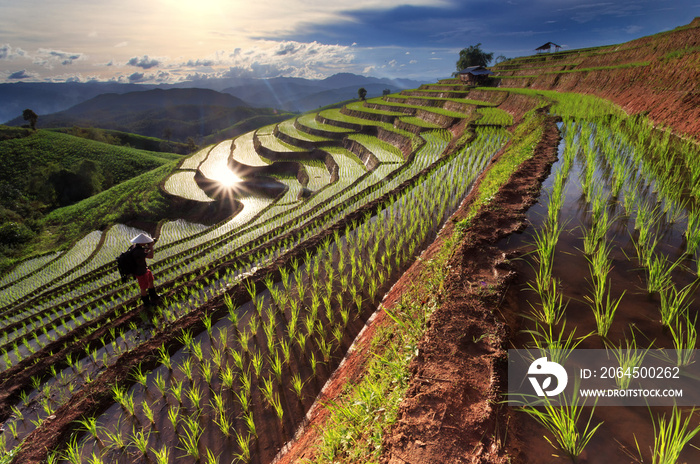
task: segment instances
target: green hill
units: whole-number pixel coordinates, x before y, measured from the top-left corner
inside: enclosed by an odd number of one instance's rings
[[[112,145],[52,131],[36,131],[0,126],[0,223],[0,260],[21,255],[24,248],[44,227],[44,216],[53,210],[70,205],[162,166],[175,164],[181,156],[171,153],[162,153]]]

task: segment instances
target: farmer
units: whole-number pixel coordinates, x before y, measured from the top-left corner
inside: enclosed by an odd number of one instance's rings
[[[154,281],[152,273],[148,267],[146,262],[146,258],[153,258],[154,254],[153,247],[156,240],[145,234],[142,233],[132,239],[133,254],[136,265],[135,273],[134,274],[138,282],[141,292],[141,296],[144,306],[150,306],[156,303],[159,297],[154,287]]]

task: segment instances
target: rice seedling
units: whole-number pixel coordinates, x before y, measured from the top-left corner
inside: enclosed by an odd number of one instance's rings
[[[291,388],[299,400],[299,401],[303,401],[303,389],[305,382],[301,380],[299,373],[295,373],[291,379]]]
[[[165,445],[163,445],[160,450],[158,450],[152,447],[150,449],[154,455],[156,464],[169,464],[169,448]]]
[[[697,316],[691,321],[690,316],[688,312],[684,312],[682,317],[676,319],[675,324],[669,325],[669,330],[673,339],[673,343],[676,354],[676,363],[678,367],[688,366],[694,362],[694,352],[697,342],[697,333],[695,326],[697,320]]]
[[[192,387],[186,393],[186,395],[190,401],[192,405],[200,414],[202,410],[201,401],[203,397],[203,394],[196,385]]]
[[[630,344],[629,340],[625,339],[626,348],[618,347],[613,347],[612,350],[614,355],[617,360],[622,372],[632,371],[636,367],[640,367],[646,355],[650,348],[642,349],[637,348],[636,339],[633,332],[632,337],[632,341]],[[627,389],[633,377],[624,375],[615,377],[618,388],[623,389]]]
[[[569,332],[568,336],[564,335],[566,331],[566,321],[565,319],[558,331],[553,325],[547,325],[543,326],[537,322],[535,330],[525,330],[524,332],[530,334],[534,347],[540,350],[543,354],[547,354],[552,361],[561,364],[565,361],[569,354],[574,349],[587,338],[592,335],[592,332],[576,338],[575,336],[576,328]]]
[[[565,396],[562,397],[560,405],[553,405],[548,397],[544,397],[544,405],[539,407],[529,406],[523,407],[522,410],[539,422],[553,435],[554,441],[545,435],[545,439],[555,448],[560,449],[575,463],[597,430],[604,423],[600,422],[592,427],[592,422],[595,405],[591,409],[585,425],[579,425],[584,406],[575,394],[569,402]]]
[[[83,419],[77,420],[76,422],[81,425],[83,430],[90,434],[90,436],[102,446],[104,447],[104,443],[99,436],[98,432],[101,428],[97,424],[97,417],[90,417]]]
[[[144,429],[140,429],[137,431],[135,427],[132,430],[131,438],[129,444],[134,447],[144,455],[142,456],[146,456],[148,452],[148,443],[150,436],[150,430],[148,433],[144,432]]]
[[[652,421],[654,432],[654,445],[651,451],[652,455],[652,464],[674,464],[678,462],[681,453],[683,449],[700,431],[700,425],[694,428],[690,429],[690,422],[695,412],[694,407],[684,421],[681,412],[675,405],[668,420],[665,415],[652,417]],[[641,452],[637,443],[638,452],[641,458]]]
[[[253,411],[246,411],[243,415],[244,422],[249,433],[249,437],[252,436],[257,439],[258,437],[256,426],[254,420]]]
[[[274,384],[271,378],[267,377],[262,379],[262,385],[259,386],[259,389],[268,405],[272,406],[273,397],[275,393]]]
[[[661,321],[664,326],[670,327],[677,319],[681,314],[685,314],[691,306],[693,300],[690,298],[693,293],[695,285],[692,282],[678,291],[675,285],[671,284],[661,289],[659,293],[660,299],[660,303],[659,307],[661,315]]]
[[[670,263],[666,257],[657,255],[653,255],[646,263],[647,279],[647,290],[650,295],[654,293],[660,292],[672,285],[671,274],[674,269],[679,266],[682,260],[680,259]]]
[[[155,425],[155,419],[153,410],[152,410],[147,401],[142,402],[142,410],[144,415],[150,424],[153,426]]]
[[[251,358],[251,363],[253,367],[253,371],[255,374],[256,378],[260,379],[261,377],[263,365],[263,361],[264,361],[262,354],[259,352],[254,353]]]
[[[183,404],[182,399],[183,385],[183,381],[173,380],[172,383],[171,388],[171,392],[173,396],[178,402],[178,403],[181,407]]]
[[[250,441],[250,436],[244,436],[236,430],[234,430],[236,437],[236,442],[238,446],[240,451],[234,454],[234,458],[238,461],[245,463],[249,463],[251,458]]]
[[[179,406],[174,406],[170,405],[167,412],[168,419],[174,432],[178,435],[179,412]]]
[[[71,464],[81,464],[82,460],[81,453],[81,449],[77,441],[77,435],[74,434],[69,440],[66,447],[61,455],[61,458],[67,461]]]
[[[182,450],[189,456],[198,461],[200,457],[199,446],[199,441],[204,431],[199,424],[199,418],[197,414],[192,416],[185,416],[183,420],[184,427],[183,434],[179,435],[179,441],[181,446],[178,446],[178,449]]]

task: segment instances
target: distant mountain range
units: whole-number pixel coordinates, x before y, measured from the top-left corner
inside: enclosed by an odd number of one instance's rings
[[[207,89],[182,89],[156,89],[120,94],[112,93],[102,94],[65,110],[39,117],[37,128],[77,127],[92,127],[114,130],[181,142],[191,137],[199,144],[208,137],[252,119],[257,122],[256,128],[290,116],[269,108],[251,108],[243,101],[231,95]],[[26,123],[20,116],[7,123],[12,126],[18,126]]]
[[[385,88],[393,92],[404,89],[418,87],[422,82],[404,79],[381,79],[346,73],[341,73],[322,80],[314,80],[298,78],[289,78],[253,79],[249,78],[221,79],[209,79],[170,85],[151,85],[90,82],[86,83],[22,83],[0,84],[0,122],[8,121],[21,116],[23,110],[29,108],[39,114],[40,126],[46,115],[66,110],[103,94],[122,94],[158,89],[177,89],[196,88],[214,90],[237,97],[244,102],[242,106],[249,106],[257,108],[275,108],[280,110],[298,112],[308,111],[340,101],[357,98],[357,89],[362,86],[368,90],[368,97],[380,95]],[[97,102],[104,104],[112,104],[117,100],[108,98]],[[232,107],[228,103],[215,106]]]

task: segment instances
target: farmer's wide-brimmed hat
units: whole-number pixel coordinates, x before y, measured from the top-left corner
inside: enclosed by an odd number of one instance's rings
[[[142,233],[131,239],[131,243],[136,244],[143,244],[152,243],[153,239],[149,236],[146,234]]]

